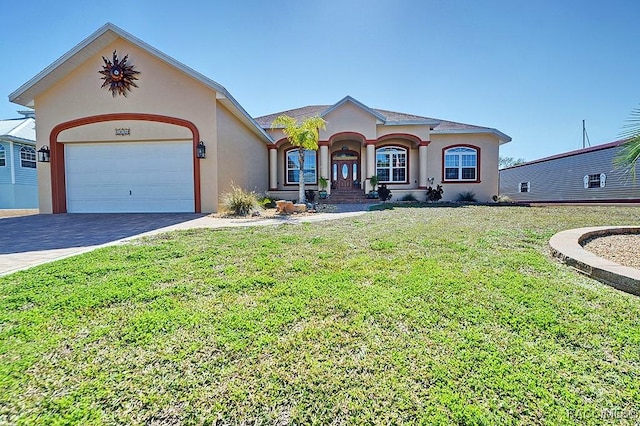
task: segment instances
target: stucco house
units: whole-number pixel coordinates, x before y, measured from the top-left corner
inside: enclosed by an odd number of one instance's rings
[[[489,201],[498,191],[497,171],[499,146],[511,140],[508,136],[495,129],[396,112],[371,108],[351,97],[347,96],[335,104],[308,106],[256,118],[256,120],[272,138],[275,144],[270,146],[270,193],[283,198],[295,198],[298,181],[296,152],[284,136],[281,129],[272,129],[271,124],[276,117],[283,114],[299,119],[320,115],[327,122],[326,129],[320,132],[319,150],[307,152],[304,170],[306,182],[315,190],[318,176],[323,176],[331,182],[330,191],[340,192],[351,191],[365,193],[372,189],[368,177],[377,175],[381,184],[386,184],[398,200],[405,194],[412,193],[417,199],[424,200],[428,186],[442,185],[444,189],[444,200],[454,200],[461,191],[473,191],[479,201]]]
[[[518,202],[573,203],[627,202],[640,202],[640,181],[633,178],[633,174],[623,168],[615,167],[614,160],[624,139],[613,142],[572,151],[524,163],[500,170],[500,193]],[[640,177],[640,164],[636,164],[636,175]]]
[[[38,195],[37,190],[35,121],[31,112],[21,112],[25,117],[14,119],[0,120],[0,209],[33,209],[38,208]]]
[[[109,22],[11,94],[10,101],[36,109],[37,149],[50,149],[50,162],[38,163],[39,202],[41,213],[88,212],[217,212],[220,197],[232,184],[279,198],[295,199],[298,175],[290,148],[280,129],[271,129],[271,121],[280,113],[253,119],[223,86],[161,52]],[[316,189],[319,175],[331,179],[336,191],[368,191],[368,178],[376,173],[397,194],[413,192],[421,198],[429,185],[444,184],[445,199],[453,198],[461,191],[474,191],[479,201],[487,201],[498,192],[498,149],[509,137],[495,129],[370,108],[349,96],[332,105],[306,107],[283,112],[299,118],[318,114],[327,121],[327,129],[322,132],[319,151],[308,154],[304,174],[310,189]]]

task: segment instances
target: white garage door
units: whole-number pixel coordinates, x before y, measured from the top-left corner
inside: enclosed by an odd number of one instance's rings
[[[65,145],[65,160],[67,211],[71,213],[92,213],[115,212],[129,213],[142,212],[194,212],[193,152],[191,142],[140,142],[138,143],[82,143]]]

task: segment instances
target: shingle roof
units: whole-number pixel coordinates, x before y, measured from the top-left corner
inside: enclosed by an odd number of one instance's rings
[[[0,120],[0,138],[6,140],[11,140],[17,142],[31,143],[35,144],[35,120],[32,118],[23,118],[21,119],[14,119]]]
[[[500,138],[501,142],[508,142],[512,139],[504,134],[493,128],[474,125],[416,115],[380,109],[370,108],[385,118],[385,124],[389,125],[405,123],[409,124],[412,123],[416,124],[430,122],[438,123],[433,126],[432,134],[473,133],[494,133]],[[332,105],[311,105],[303,107],[284,111],[255,118],[256,122],[265,129],[269,129],[274,119],[279,116],[284,114],[299,120],[310,117],[317,116],[321,116],[327,110],[333,107]]]

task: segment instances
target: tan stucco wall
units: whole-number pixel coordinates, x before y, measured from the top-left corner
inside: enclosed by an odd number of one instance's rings
[[[442,135],[432,134],[430,143],[427,149],[427,172],[430,177],[435,177],[434,186],[442,182],[443,167],[442,162],[442,150],[452,145],[470,145],[480,148],[480,183],[442,183],[444,191],[443,201],[455,200],[460,192],[473,191],[478,202],[491,202],[493,196],[498,194],[498,163],[499,141],[496,136],[489,134],[474,134]]]
[[[235,117],[224,106],[219,105],[217,109],[218,125],[218,157],[220,161],[218,166],[219,182],[219,193],[222,194],[229,191],[232,183],[244,189],[254,191],[259,194],[265,192],[268,188],[268,146]]]
[[[207,147],[207,158],[201,160],[201,191],[203,212],[214,212],[217,206],[218,188],[216,167],[217,161],[217,104],[215,91],[128,42],[119,39],[89,58],[80,66],[35,99],[36,116],[37,148],[49,144],[49,136],[54,126],[67,121],[89,116],[112,113],[148,113],[180,118],[194,123]],[[111,93],[101,87],[102,81],[98,72],[103,66],[102,55],[110,59],[115,49],[120,57],[129,54],[129,61],[140,73],[137,87],[125,97],[121,96],[112,97]],[[41,163],[38,168],[38,176],[40,192],[40,211],[49,214],[52,210],[49,166]],[[151,137],[154,133],[150,125],[130,123],[124,126]],[[84,131],[91,135],[91,128],[68,132],[69,137],[78,138]],[[109,122],[101,127],[109,130]],[[115,123],[111,123],[111,134]]]
[[[393,134],[404,134],[415,135],[419,137],[423,141],[428,141],[430,137],[430,130],[429,126],[425,125],[414,125],[410,126],[406,125],[377,125],[377,137],[379,138],[386,135]]]
[[[156,122],[132,120],[117,120],[105,122],[88,124],[83,126],[68,129],[61,132],[58,137],[58,141],[63,143],[92,141],[97,142],[130,142],[134,141],[191,140],[192,136],[190,130],[184,127],[160,122]],[[126,136],[116,136],[115,131],[117,129],[130,129],[130,134]]]
[[[376,137],[376,118],[357,106],[349,102],[346,102],[325,116],[324,118],[327,123],[326,130],[320,131],[320,140],[327,140],[333,135],[344,132],[354,132],[362,134],[367,140],[374,140]]]

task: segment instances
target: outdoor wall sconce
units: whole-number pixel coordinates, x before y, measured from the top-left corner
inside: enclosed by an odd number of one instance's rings
[[[50,162],[50,152],[49,147],[45,145],[46,146],[41,147],[37,152],[38,157],[38,162]]]
[[[435,178],[433,177],[429,177],[428,180],[429,184],[432,185],[433,185]]]
[[[200,159],[206,158],[206,148],[203,142],[204,141],[200,141],[197,146],[196,151],[196,157]]]

